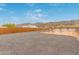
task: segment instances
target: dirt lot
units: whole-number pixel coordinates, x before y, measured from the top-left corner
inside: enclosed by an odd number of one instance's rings
[[[23,54],[28,55],[48,55],[52,54],[57,55],[74,55],[79,54],[79,40],[78,42],[76,37],[75,37],[63,35],[52,35],[44,34],[37,32],[25,32],[21,33],[17,33],[11,34],[0,35],[0,54],[3,55],[3,54],[6,55],[6,54],[9,55],[25,55]]]
[[[44,30],[41,28],[0,28],[0,34],[4,34],[15,33],[22,32],[26,32],[37,31]]]

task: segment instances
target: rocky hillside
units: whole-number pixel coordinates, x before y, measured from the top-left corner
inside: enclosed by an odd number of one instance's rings
[[[76,25],[79,26],[79,20],[68,20],[70,21],[65,21],[53,22],[41,23],[31,23],[19,24],[20,25],[30,25],[28,24],[38,26],[40,28],[49,28],[53,26],[62,26],[60,25],[68,26],[72,26]]]
[[[69,21],[64,21],[54,22],[42,23],[38,23],[34,24],[37,25],[39,27],[44,27],[57,26],[62,26],[60,25],[69,26],[75,26],[75,25],[79,26],[79,20],[71,20]]]

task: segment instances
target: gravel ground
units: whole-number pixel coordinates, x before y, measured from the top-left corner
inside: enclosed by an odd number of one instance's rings
[[[71,36],[59,35],[50,35],[44,34],[37,32],[26,32],[22,33],[10,34],[0,35],[0,54],[3,55],[78,55],[79,53],[79,41],[77,41],[77,38]]]

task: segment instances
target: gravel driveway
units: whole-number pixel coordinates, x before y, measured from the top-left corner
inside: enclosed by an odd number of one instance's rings
[[[79,54],[79,41],[77,41],[77,38],[71,36],[57,35],[50,35],[44,34],[37,32],[24,32],[22,33],[10,34],[0,35],[0,54],[3,55],[75,55]]]

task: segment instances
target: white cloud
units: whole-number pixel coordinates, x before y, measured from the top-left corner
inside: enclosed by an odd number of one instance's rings
[[[30,10],[23,14],[27,17],[37,17],[41,18],[46,16],[48,15],[45,15],[42,11],[42,9],[37,9],[33,10]]]
[[[34,16],[32,16],[31,19],[34,20],[39,20],[41,18]]]
[[[29,22],[42,22],[40,21],[45,22],[48,21],[46,19],[47,15],[43,13],[39,12],[40,13],[35,13],[32,11],[28,12],[24,14],[25,15],[25,19],[28,19]]]
[[[42,13],[38,13],[37,16],[40,17],[45,17],[48,16]]]
[[[42,22],[40,21],[44,22],[47,21],[46,18],[48,15],[42,12],[42,9],[33,9],[35,10],[30,10],[25,13],[24,12],[25,18],[26,20],[27,18],[29,22],[33,22],[31,21],[36,22]]]
[[[27,18],[42,18],[46,16],[46,15],[42,13],[38,13],[28,12],[24,14]]]
[[[33,13],[29,12],[25,13],[26,16],[33,16]]]
[[[35,10],[33,11],[35,12],[42,12],[42,9],[37,9]]]

